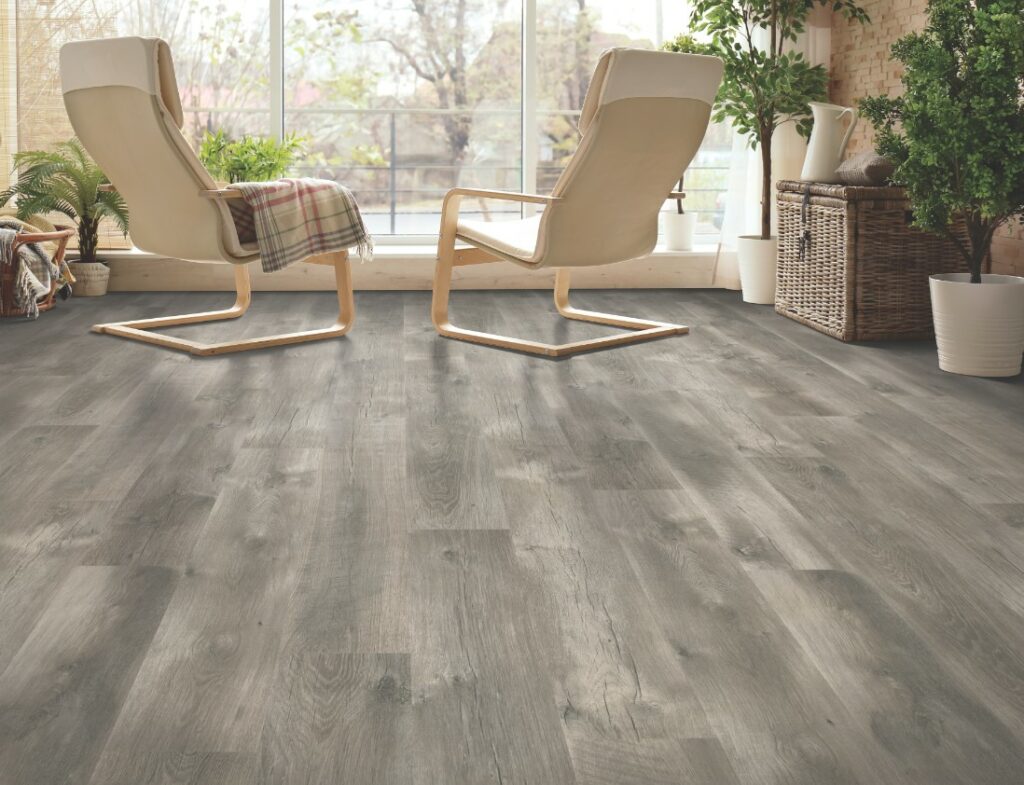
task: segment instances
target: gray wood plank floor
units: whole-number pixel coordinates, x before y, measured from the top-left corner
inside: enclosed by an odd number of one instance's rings
[[[213,308],[227,298],[216,294],[119,295],[67,302],[35,323],[0,322],[0,785],[296,784],[501,785],[796,785],[1012,785],[1024,773],[1024,383],[943,375],[929,343],[844,346],[724,291],[578,292],[582,306],[689,323],[690,336],[554,362],[438,339],[429,325],[425,293],[359,293],[357,328],[343,341],[203,360],[86,332],[91,322]],[[545,292],[456,293],[453,312],[466,325],[560,342],[600,334],[601,328],[558,320]],[[301,328],[330,318],[331,294],[261,294],[245,321],[180,330],[207,338]]]

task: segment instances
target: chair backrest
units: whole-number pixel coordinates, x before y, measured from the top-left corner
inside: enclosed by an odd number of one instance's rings
[[[227,208],[217,200],[202,197],[199,192],[217,187],[181,133],[183,117],[169,46],[156,38],[127,37],[70,42],[60,50],[60,70],[65,106],[77,137],[125,199],[130,211],[133,244],[147,252],[195,261],[237,261],[246,254],[239,245]]]
[[[722,78],[723,64],[717,57],[621,48],[605,51],[599,62],[585,100],[580,119],[581,144],[551,193],[561,199],[543,212],[534,261],[538,266],[587,266],[629,260],[652,252],[657,240],[659,209],[701,145],[708,125],[711,108]]]

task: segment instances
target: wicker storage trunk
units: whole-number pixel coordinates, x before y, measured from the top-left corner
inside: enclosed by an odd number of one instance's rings
[[[933,337],[928,277],[932,274],[965,271],[965,262],[951,241],[910,227],[910,205],[902,187],[862,187],[782,181],[778,182],[779,247],[776,312],[844,341],[919,339]]]

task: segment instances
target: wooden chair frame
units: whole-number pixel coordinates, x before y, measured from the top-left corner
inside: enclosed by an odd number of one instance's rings
[[[345,335],[351,328],[355,320],[354,298],[348,251],[341,251],[310,258],[307,263],[332,265],[334,267],[339,308],[338,318],[333,325],[318,329],[209,344],[151,332],[159,328],[239,318],[250,308],[252,298],[251,283],[247,264],[234,265],[236,297],[235,304],[227,309],[147,319],[93,325],[93,331],[113,335],[186,352],[198,356],[210,356],[336,338]],[[215,191],[202,191],[201,195],[208,198],[241,198],[241,193],[231,188]]]
[[[432,320],[437,332],[444,337],[549,357],[558,357],[688,333],[690,329],[685,326],[578,309],[569,304],[570,268],[557,268],[554,289],[554,301],[559,314],[566,318],[628,329],[632,332],[562,344],[550,344],[472,330],[454,326],[449,319],[449,301],[454,267],[502,261],[501,257],[479,248],[455,249],[460,203],[464,197],[488,198],[525,203],[550,205],[559,201],[558,197],[456,187],[447,193],[442,208],[441,230],[433,285]],[[683,194],[673,192],[669,198],[683,198]]]

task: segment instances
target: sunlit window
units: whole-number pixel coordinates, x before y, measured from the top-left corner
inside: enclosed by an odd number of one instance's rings
[[[292,174],[334,179],[354,190],[372,232],[379,237],[436,235],[443,193],[455,184],[512,190],[549,191],[578,144],[578,114],[600,52],[611,46],[654,47],[685,29],[688,5],[657,0],[310,0],[187,0],[57,0],[48,3],[19,1],[16,5],[18,78],[17,149],[42,148],[71,135],[60,97],[57,52],[65,40],[132,34],[159,36],[171,43],[185,115],[185,134],[196,145],[206,131],[223,130],[227,135],[295,133],[305,139],[305,152]],[[687,209],[698,213],[698,234],[713,236],[721,225],[721,194],[725,187],[729,153],[727,129],[713,127],[686,177]],[[518,204],[469,202],[465,208],[488,221],[520,216]]]

